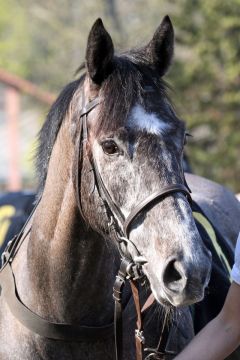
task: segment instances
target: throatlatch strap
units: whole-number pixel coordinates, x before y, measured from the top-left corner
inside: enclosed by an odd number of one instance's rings
[[[58,323],[51,322],[34,313],[21,302],[17,292],[14,276],[9,262],[2,271],[0,279],[1,281],[2,294],[6,299],[7,304],[11,312],[21,323],[25,327],[43,337],[51,339],[66,341],[98,341],[113,337],[114,329],[114,324],[112,323],[106,326],[100,327],[92,327]]]

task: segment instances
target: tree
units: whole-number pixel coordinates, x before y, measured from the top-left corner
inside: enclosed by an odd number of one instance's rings
[[[174,24],[176,36],[176,50],[175,60],[167,78],[174,89],[173,97],[178,106],[178,114],[186,120],[189,130],[195,136],[188,148],[188,153],[194,172],[230,186],[235,191],[240,191],[240,122],[239,118],[240,86],[240,44],[239,40],[240,24],[240,0],[221,1],[217,0],[174,0],[170,2],[166,0],[101,0],[97,1],[61,0],[46,1],[20,0],[0,0],[0,66],[32,81],[44,88],[57,92],[72,79],[75,71],[84,60],[88,33],[96,18],[102,17],[113,38],[117,49],[121,50],[136,46],[141,46],[151,39],[153,33],[165,14],[169,14]]]
[[[239,106],[240,96],[240,66],[239,62],[240,52],[239,34],[240,30],[240,4],[238,0],[226,2],[201,0],[197,1],[183,0],[179,3],[179,13],[174,19],[177,26],[177,31],[178,54],[174,68],[170,76],[176,86],[179,97],[184,106],[182,110],[182,115],[187,121],[190,131],[195,138],[189,149],[189,156],[196,172],[229,186],[239,192],[240,188],[239,176],[240,172],[240,110]]]

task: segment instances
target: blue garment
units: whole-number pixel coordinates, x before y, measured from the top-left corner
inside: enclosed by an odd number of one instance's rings
[[[232,269],[231,274],[232,280],[240,285],[240,232],[237,241],[235,252],[235,263]]]

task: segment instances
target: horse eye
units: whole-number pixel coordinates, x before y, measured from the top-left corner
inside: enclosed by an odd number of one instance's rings
[[[112,155],[118,152],[118,150],[119,150],[117,145],[116,144],[113,140],[106,140],[101,143],[102,148],[105,153],[109,155]]]

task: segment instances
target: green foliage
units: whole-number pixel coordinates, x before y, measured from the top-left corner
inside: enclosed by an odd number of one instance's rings
[[[37,2],[32,0],[0,0],[0,66],[26,78],[47,89],[58,92],[62,86],[71,80],[75,71],[84,59],[87,36],[92,24],[97,17],[102,17],[106,26],[110,32],[118,49],[125,49],[136,45],[141,46],[151,39],[153,33],[164,15],[168,13],[171,17],[175,27],[176,39],[175,61],[167,78],[174,89],[173,98],[177,104],[179,115],[186,120],[189,130],[195,136],[188,146],[188,153],[194,172],[229,186],[236,191],[240,192],[240,109],[239,105],[240,101],[240,0],[221,1],[217,0],[147,0],[90,0],[86,1],[74,0],[41,0]]]
[[[221,2],[216,0],[210,2],[206,0],[196,1],[183,0],[179,5],[181,11],[174,19],[177,26],[179,55],[170,77],[180,95],[179,100],[185,105],[180,114],[187,120],[190,131],[194,136],[194,140],[189,148],[189,156],[194,169],[197,173],[230,186],[233,190],[240,191],[240,121],[239,117],[240,113],[240,86],[240,66],[239,62],[240,54],[240,44],[239,40],[240,32],[240,1]]]
[[[30,54],[29,32],[28,25],[24,9],[19,5],[17,1],[13,0],[0,0],[0,67],[4,68],[22,76],[28,76],[30,70],[27,68],[26,61]]]

